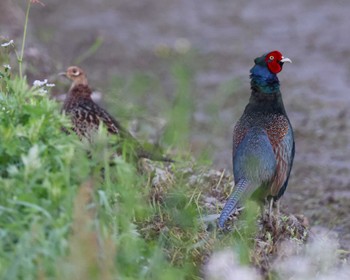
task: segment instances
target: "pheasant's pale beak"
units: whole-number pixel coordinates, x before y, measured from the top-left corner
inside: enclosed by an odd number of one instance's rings
[[[61,72],[57,74],[60,76],[62,76],[67,77],[67,73],[65,72]]]
[[[286,58],[282,56],[282,59],[279,61],[283,63],[287,62],[292,63],[291,59],[287,58]]]

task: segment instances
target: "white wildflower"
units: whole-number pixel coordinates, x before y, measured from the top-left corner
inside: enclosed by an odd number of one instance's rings
[[[37,169],[41,166],[41,162],[39,154],[39,147],[38,145],[34,145],[34,146],[30,148],[28,154],[26,155],[22,155],[21,157],[24,164],[25,168],[29,171]]]
[[[46,87],[54,87],[56,85],[52,83],[48,83],[47,82]]]
[[[255,269],[250,267],[246,266],[240,264],[238,258],[233,251],[227,249],[223,251],[219,252],[215,252],[211,257],[205,268],[205,279],[212,280],[232,280],[236,279],[245,280],[261,280],[262,278]]]
[[[40,80],[36,80],[33,82],[33,86],[36,87],[40,87],[46,85],[48,81],[46,78],[45,80],[41,81]]]
[[[45,89],[41,88],[38,90],[38,94],[41,95],[46,95],[48,91]]]
[[[8,64],[4,64],[3,66],[5,69],[6,70],[11,70],[11,66]]]
[[[19,173],[19,170],[17,166],[15,165],[11,165],[7,168],[7,172],[12,176],[13,176]]]
[[[310,236],[312,236],[309,241],[302,250],[289,250],[293,253],[290,256],[286,255],[277,258],[273,264],[273,269],[276,273],[278,279],[297,279],[320,280],[334,280],[332,279],[341,280],[350,279],[350,266],[346,263],[340,266],[340,260],[338,255],[339,247],[339,241],[336,233],[328,230],[329,229],[317,229],[317,232],[312,228]]]
[[[11,41],[1,44],[1,47],[7,47],[14,44],[14,41],[13,40],[9,40]]]

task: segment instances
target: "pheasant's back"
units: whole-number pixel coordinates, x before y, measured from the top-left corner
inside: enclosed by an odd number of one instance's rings
[[[89,106],[89,104],[85,102],[79,102],[79,104],[75,104],[75,106],[70,107],[66,112],[70,117],[73,125],[73,129],[77,134],[81,138],[86,138],[90,139],[92,133],[97,130],[100,122],[98,118],[97,112],[95,111],[93,106]]]

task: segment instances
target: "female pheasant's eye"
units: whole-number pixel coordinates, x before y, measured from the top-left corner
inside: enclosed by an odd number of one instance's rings
[[[274,56],[271,55],[269,58],[270,60],[274,60]]]

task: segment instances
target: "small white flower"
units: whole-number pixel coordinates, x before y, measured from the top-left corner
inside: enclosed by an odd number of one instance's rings
[[[1,47],[7,47],[15,43],[14,42],[13,40],[9,40],[11,41],[1,44]]]
[[[43,95],[47,94],[48,91],[42,88],[41,87],[38,91],[39,95]]]
[[[48,83],[47,82],[46,87],[54,87],[56,85],[52,83]]]
[[[23,164],[28,171],[34,170],[40,168],[41,164],[39,147],[38,145],[34,145],[34,146],[30,148],[27,155],[23,155],[21,156]]]
[[[7,172],[11,175],[13,175],[11,176],[15,175],[19,173],[19,170],[16,165],[11,165],[7,168]]]
[[[258,272],[253,268],[246,266],[240,264],[238,256],[231,250],[227,249],[226,250],[213,253],[209,261],[206,265],[204,269],[205,279],[214,280],[220,279],[223,280],[230,280],[234,279],[247,280],[261,280],[262,278]]]
[[[11,66],[8,64],[4,64],[3,66],[5,69],[6,70],[11,70]]]
[[[48,80],[46,79],[42,81],[38,80],[36,80],[33,82],[33,86],[36,87],[40,87],[46,85]]]

